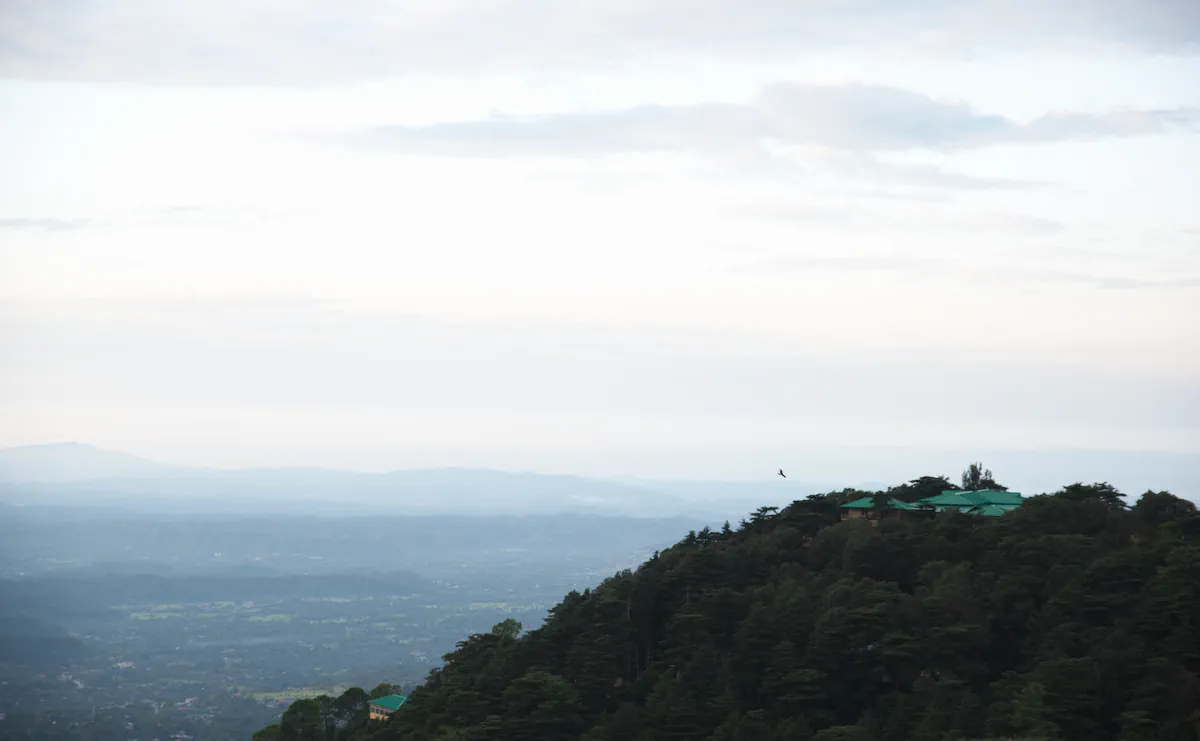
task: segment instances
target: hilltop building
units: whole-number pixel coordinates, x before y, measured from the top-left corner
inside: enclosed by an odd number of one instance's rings
[[[968,491],[948,490],[939,494],[918,501],[918,505],[933,507],[937,511],[956,510],[960,512],[985,516],[999,516],[1020,506],[1023,501],[1022,494],[1015,492],[992,490]]]
[[[888,497],[879,502],[880,495],[868,495],[840,506],[842,520],[859,518],[878,519],[904,519],[930,515],[951,510],[966,514],[995,517],[1019,507],[1024,500],[1019,492],[992,490],[969,491],[947,490],[939,494],[910,503]]]
[[[369,720],[385,720],[406,702],[407,697],[400,695],[389,695],[374,699],[369,701]]]
[[[842,505],[841,520],[863,518],[877,519],[881,518],[896,519],[905,517],[907,513],[917,513],[921,508],[916,505],[889,497],[883,502],[881,506],[877,506],[876,496],[869,495]]]

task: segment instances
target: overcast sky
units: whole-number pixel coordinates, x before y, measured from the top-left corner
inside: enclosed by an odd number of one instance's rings
[[[336,2],[321,0],[3,0],[0,20],[0,446],[78,440],[185,464],[352,466],[479,465],[609,475],[753,477],[816,444],[961,449],[1076,449],[1200,452],[1200,4],[1192,0],[431,0]]]

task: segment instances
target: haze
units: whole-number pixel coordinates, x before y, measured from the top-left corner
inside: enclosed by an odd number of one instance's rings
[[[806,477],[845,482],[956,471],[981,450],[995,457],[1078,455],[1100,463],[1072,474],[1105,476],[1104,460],[1134,465],[1142,486],[1176,486],[1160,456],[1200,454],[1200,216],[1200,5],[1182,0],[1025,3],[618,2],[362,3],[4,3],[0,18],[0,446],[79,441],[177,464],[230,467],[316,465],[378,471],[407,467],[470,466],[601,476],[755,480],[798,465]],[[1037,466],[1016,485],[1066,484]],[[916,458],[883,471],[877,462],[883,449]]]

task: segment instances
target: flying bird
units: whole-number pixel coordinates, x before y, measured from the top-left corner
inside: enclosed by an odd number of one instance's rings
[[[786,476],[781,468],[778,473],[778,475],[784,478],[786,478]]]

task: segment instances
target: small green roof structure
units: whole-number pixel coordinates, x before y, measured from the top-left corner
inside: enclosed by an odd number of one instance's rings
[[[952,491],[944,491],[940,494],[918,500],[922,504],[940,509],[951,508],[969,508],[984,503],[976,498],[967,498],[963,492]]]
[[[965,495],[972,495],[981,499],[987,503],[1002,506],[1019,506],[1024,502],[1022,494],[1015,492],[995,490],[980,490],[982,491],[964,492]]]
[[[375,706],[387,709],[392,711],[396,710],[406,702],[407,697],[399,695],[390,695],[377,698],[369,701],[369,705]]]
[[[961,490],[945,490],[938,494],[909,503],[890,497],[886,499],[885,509],[919,512],[940,512],[952,510],[968,514],[993,517],[1000,516],[1020,506],[1024,501],[1021,493],[996,490],[965,491]],[[868,495],[842,505],[843,510],[876,510],[876,495]]]
[[[843,509],[875,509],[875,496],[866,496],[842,505]],[[920,509],[916,506],[894,498],[888,497],[886,505],[888,509],[911,510]]]
[[[964,511],[968,514],[994,517],[1002,515],[1011,510],[1017,508],[1014,506],[1008,506],[992,504],[983,504]]]
[[[939,512],[952,509],[971,514],[978,514],[988,516],[998,516],[1021,505],[1023,501],[1022,495],[1017,492],[994,490],[964,491],[956,490],[947,490],[936,495],[919,500],[918,505],[930,506]]]

